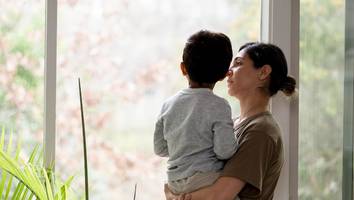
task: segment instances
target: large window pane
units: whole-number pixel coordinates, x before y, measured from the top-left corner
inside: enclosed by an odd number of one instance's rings
[[[343,133],[343,98],[344,78],[343,74],[344,66],[344,26],[345,28],[344,12],[345,0],[329,0],[323,1],[301,0],[300,43],[300,117],[299,137],[300,141],[299,148],[299,199],[306,200],[329,200],[342,198],[342,155]]]
[[[207,29],[223,32],[230,36],[235,50],[243,42],[258,40],[260,23],[260,2],[256,0],[228,1],[199,0],[195,1],[186,0],[172,1],[159,0],[109,1],[94,0],[82,1],[59,1],[58,14],[58,61],[57,128],[58,134],[56,163],[58,172],[68,175],[77,173],[74,184],[78,194],[82,194],[83,178],[83,161],[77,78],[81,76],[87,127],[91,199],[100,199],[132,199],[135,182],[137,185],[139,198],[148,199],[163,199],[163,182],[165,178],[165,160],[153,155],[152,140],[155,120],[164,100],[179,90],[185,88],[187,84],[179,69],[184,44],[189,35],[201,29]],[[225,81],[217,84],[216,93],[228,99]],[[237,116],[237,105],[232,105]]]
[[[0,111],[0,126],[5,127],[8,132],[12,130],[16,136],[15,139],[22,138],[24,151],[22,152],[27,152],[34,147],[34,143],[42,143],[43,121],[43,90],[44,60],[44,45],[45,15],[44,0],[26,1],[21,1],[17,0],[13,1],[0,0],[1,9],[0,16]]]

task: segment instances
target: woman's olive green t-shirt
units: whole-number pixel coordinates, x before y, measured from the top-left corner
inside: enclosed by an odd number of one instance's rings
[[[238,124],[235,124],[235,132],[239,146],[239,148],[230,160],[226,163],[221,176],[231,177],[235,177],[247,183],[238,195],[241,200],[255,199],[264,200],[269,200],[273,199],[274,192],[281,170],[284,161],[283,152],[283,146],[280,129],[270,112],[264,112],[245,119]]]

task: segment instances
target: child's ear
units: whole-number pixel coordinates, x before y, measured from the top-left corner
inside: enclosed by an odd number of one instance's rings
[[[187,71],[184,63],[182,61],[180,64],[180,68],[182,73],[184,76],[187,75]]]

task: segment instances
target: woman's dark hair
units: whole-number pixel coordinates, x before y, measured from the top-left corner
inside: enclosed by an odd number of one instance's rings
[[[272,69],[270,76],[270,81],[269,85],[268,90],[271,96],[275,95],[280,89],[285,95],[290,96],[295,92],[296,80],[290,76],[288,76],[288,71],[287,62],[284,54],[280,48],[273,44],[260,43],[254,42],[250,42],[252,43],[247,43],[243,45],[239,49],[239,51],[244,50],[245,52],[253,62],[256,68],[260,68],[265,65],[269,65]]]
[[[222,33],[218,33],[205,30],[202,30],[189,37],[188,41],[185,45],[183,52],[183,62],[185,66],[190,79],[198,83],[206,83],[213,84],[225,77],[230,65],[232,58],[232,48],[230,40],[226,35]]]

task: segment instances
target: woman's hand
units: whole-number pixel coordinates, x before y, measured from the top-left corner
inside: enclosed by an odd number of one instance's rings
[[[164,191],[166,199],[167,200],[191,200],[191,195],[189,194],[176,195],[172,193],[170,189],[168,188],[168,184],[165,184],[164,187]]]

